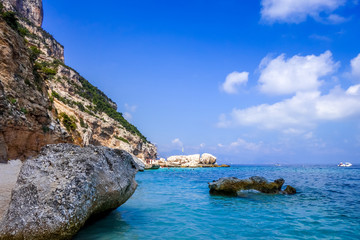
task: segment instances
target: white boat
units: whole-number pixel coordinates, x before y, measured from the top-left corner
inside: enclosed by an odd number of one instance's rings
[[[341,162],[337,165],[340,167],[348,167],[352,166],[352,164],[348,162],[342,163],[344,162]]]

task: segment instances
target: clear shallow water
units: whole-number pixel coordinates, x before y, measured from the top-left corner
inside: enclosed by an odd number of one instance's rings
[[[260,238],[265,239],[360,239],[360,167],[344,168],[318,166],[306,167],[239,166],[230,168],[188,169],[162,169],[151,171],[139,172],[136,178],[139,185],[133,196],[122,206],[103,219],[86,227],[74,239],[248,239]],[[282,176],[286,181],[284,186],[291,185],[297,189],[298,194],[290,196],[282,195],[267,195],[259,193],[249,193],[241,197],[230,197],[210,196],[208,192],[208,182],[223,177],[234,176],[240,178],[246,178],[257,175],[263,176],[272,181]]]

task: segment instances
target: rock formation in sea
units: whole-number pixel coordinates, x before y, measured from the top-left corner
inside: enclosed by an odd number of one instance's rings
[[[37,158],[28,159],[21,168],[16,185],[13,190],[9,208],[0,225],[0,239],[69,239],[91,218],[107,212],[120,206],[132,195],[138,185],[134,179],[138,168],[130,154],[122,150],[115,150],[100,146],[93,146],[81,147],[70,144],[59,144],[45,146]]]
[[[159,160],[151,162],[156,165],[158,165],[162,167],[187,167],[191,168],[204,167],[227,167],[229,166],[224,164],[222,165],[217,165],[216,162],[217,158],[209,153],[205,153],[200,156],[200,154],[186,155],[177,155],[168,157],[166,160],[162,158]]]
[[[237,196],[241,190],[256,190],[263,193],[274,194],[282,193],[289,194],[296,194],[296,189],[288,185],[284,192],[281,189],[285,181],[285,180],[281,178],[276,180],[273,182],[268,182],[265,178],[257,176],[253,176],[248,179],[239,179],[235,177],[229,177],[221,178],[216,181],[209,183],[210,194],[217,195]]]
[[[41,0],[0,0],[0,144],[0,162],[5,162],[9,159],[23,159],[37,155],[43,145],[54,143],[73,143],[80,146],[93,145],[100,145],[125,150],[142,159],[155,159],[157,154],[157,148],[147,140],[137,128],[124,119],[121,113],[117,112],[117,105],[101,91],[91,84],[76,71],[64,63],[64,47],[41,27],[43,13]]]

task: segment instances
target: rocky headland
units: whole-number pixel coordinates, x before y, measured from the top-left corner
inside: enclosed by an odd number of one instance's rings
[[[59,143],[72,143],[80,146],[95,145],[125,150],[142,159],[157,159],[157,150],[136,127],[125,120],[121,113],[117,112],[117,105],[101,91],[84,78],[76,71],[64,63],[64,47],[41,27],[43,19],[43,9],[41,0],[0,0],[0,139],[0,162],[6,162],[10,159],[24,159],[37,155],[42,147],[48,144]]]
[[[186,168],[212,167],[228,167],[230,166],[225,164],[219,165],[216,162],[217,158],[209,153],[205,153],[201,155],[200,154],[186,155],[179,155],[171,156],[166,159],[162,158],[161,159],[156,161],[151,161],[152,165],[169,168],[179,167]]]
[[[286,194],[296,194],[296,189],[288,185],[284,191],[280,190],[285,182],[285,180],[281,178],[276,180],[273,182],[268,182],[264,177],[254,176],[247,179],[239,179],[235,177],[229,177],[221,178],[216,181],[209,183],[210,194],[217,195],[233,196],[237,196],[241,191],[254,190],[258,191],[262,193],[273,194],[277,194],[281,193]]]
[[[138,166],[131,155],[125,151],[98,146],[81,147],[70,144],[59,144],[45,146],[39,156],[28,160],[22,165],[15,187],[12,192],[9,208],[0,223],[0,239],[70,239],[89,219],[117,208],[130,198],[137,186],[135,175],[138,170]]]

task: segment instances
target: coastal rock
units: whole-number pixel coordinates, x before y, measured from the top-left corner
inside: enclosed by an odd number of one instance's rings
[[[296,194],[296,189],[293,187],[289,185],[288,185],[283,192],[286,194],[291,195]]]
[[[204,153],[200,158],[200,154],[186,155],[177,155],[168,157],[166,161],[162,159],[156,162],[162,167],[188,167],[192,168],[203,167],[220,167],[220,166],[216,164],[216,157],[210,154],[206,153]]]
[[[221,178],[219,180],[209,183],[210,194],[216,195],[220,195],[237,196],[240,191],[245,190],[256,190],[263,193],[273,194],[282,193],[281,188],[284,184],[285,180],[281,178],[276,180],[273,182],[268,182],[265,178],[257,176],[253,176],[248,179],[239,179],[235,177],[231,177]]]
[[[172,156],[166,159],[170,163],[175,163],[180,164],[192,162],[199,163],[200,161],[200,154],[195,154],[193,155],[178,155]]]
[[[203,153],[205,154],[202,154],[200,161],[200,163],[205,164],[215,164],[216,162],[216,157],[208,153]]]
[[[220,167],[230,167],[230,165],[225,164],[221,164]]]
[[[114,150],[104,147],[87,146],[83,148],[69,144],[60,144],[45,146],[37,158],[27,160],[21,168],[16,185],[12,192],[9,208],[0,225],[0,239],[70,239],[85,223],[88,219],[105,213],[118,207],[127,201],[135,191],[137,184],[134,178],[138,168],[130,154],[121,150]]]
[[[132,154],[133,159],[138,166],[139,170],[140,171],[144,171],[145,167],[145,163],[140,159],[133,155]]]

